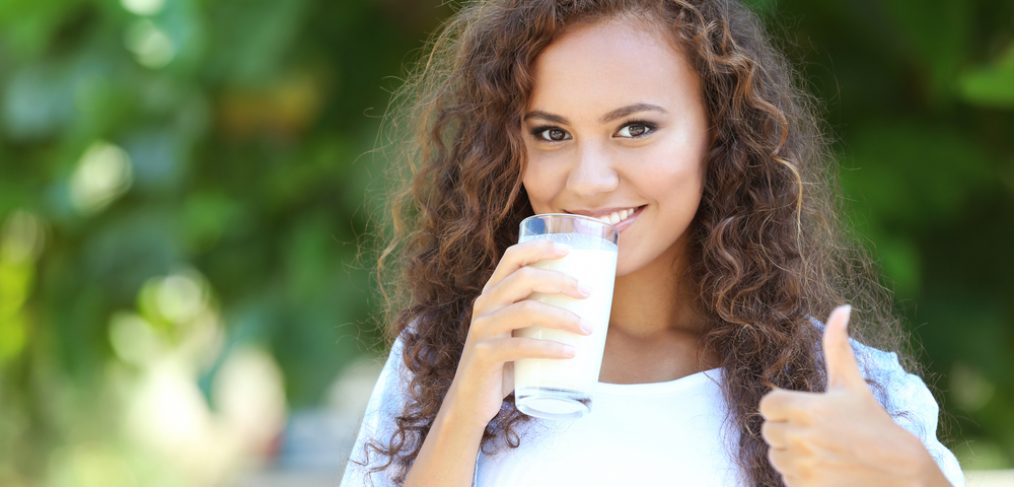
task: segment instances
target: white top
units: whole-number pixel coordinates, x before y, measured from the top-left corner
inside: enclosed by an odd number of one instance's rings
[[[476,461],[474,487],[552,486],[681,485],[730,487],[742,485],[734,460],[738,442],[738,430],[725,421],[727,408],[721,393],[721,370],[712,369],[667,382],[636,384],[598,383],[589,415],[579,419],[561,420],[536,419],[518,428],[521,439],[519,448],[513,449],[499,443],[495,452],[479,452]],[[894,353],[887,353],[852,342],[858,358],[868,364],[888,391],[889,411],[900,410],[908,413],[894,420],[919,437],[955,487],[963,487],[965,482],[957,460],[936,438],[938,406],[920,377],[903,371]],[[362,460],[363,444],[379,432],[385,441],[394,429],[393,417],[401,412],[408,373],[401,360],[401,339],[395,343],[373,391],[350,459]],[[370,484],[362,467],[349,461],[340,487],[393,486],[390,469],[372,474]],[[371,452],[370,467],[386,460]]]
[[[580,419],[557,420],[535,419],[525,428],[520,448],[503,450],[494,455],[479,457],[475,484],[481,486],[633,486],[672,485],[674,477],[679,479],[678,485],[698,486],[719,485],[739,485],[731,458],[738,439],[738,433],[724,428],[725,406],[720,389],[721,369],[712,369],[667,382],[636,384],[599,383],[588,415]]]

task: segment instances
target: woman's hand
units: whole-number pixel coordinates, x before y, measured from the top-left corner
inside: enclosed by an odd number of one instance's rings
[[[766,395],[760,402],[760,412],[765,420],[762,429],[762,436],[770,448],[768,458],[788,486],[887,486],[950,485],[918,438],[896,424],[872,394],[862,375],[849,343],[847,328],[850,306],[842,306],[835,309],[827,321],[823,342],[828,379],[825,393],[800,392],[776,389]]]
[[[532,293],[564,294],[576,298],[586,298],[588,294],[580,290],[576,279],[560,272],[536,268],[529,265],[539,261],[563,257],[569,251],[565,246],[546,240],[534,240],[513,245],[507,249],[481,293],[474,301],[470,326],[456,373],[445,399],[445,404],[450,403],[457,421],[473,422],[474,427],[484,429],[489,421],[500,411],[503,401],[513,390],[513,361],[522,358],[543,358],[562,359],[574,357],[573,346],[553,341],[511,336],[513,330],[534,325],[564,330],[587,336],[591,331],[583,329],[579,316],[565,309],[528,299]]]

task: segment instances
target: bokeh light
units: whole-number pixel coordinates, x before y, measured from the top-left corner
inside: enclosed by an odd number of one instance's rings
[[[120,147],[104,141],[98,141],[89,146],[78,161],[70,182],[70,196],[72,203],[77,210],[86,214],[100,211],[128,190],[132,182],[132,167],[128,154]]]

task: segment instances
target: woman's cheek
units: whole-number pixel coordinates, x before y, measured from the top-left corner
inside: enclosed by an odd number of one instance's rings
[[[550,209],[550,203],[553,197],[552,185],[548,175],[544,175],[539,171],[528,169],[523,176],[522,183],[532,206],[536,213],[544,213]]]

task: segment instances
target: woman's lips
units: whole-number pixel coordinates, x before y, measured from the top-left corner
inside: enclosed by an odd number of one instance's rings
[[[625,229],[632,225],[639,216],[646,206],[646,205],[637,208],[630,216],[614,225],[614,227],[618,233],[622,232]]]

